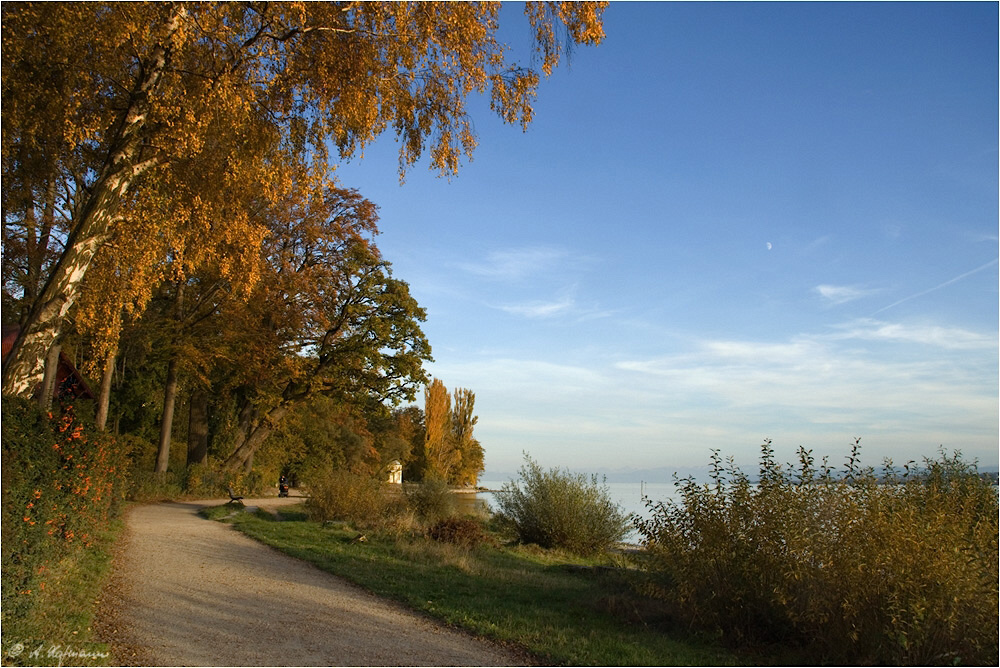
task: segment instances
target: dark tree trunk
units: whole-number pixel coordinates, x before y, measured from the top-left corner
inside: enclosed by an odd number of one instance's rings
[[[51,347],[45,360],[44,373],[38,398],[39,405],[42,409],[47,411],[51,407],[56,386],[59,361],[61,350],[61,344],[57,341]]]
[[[169,360],[165,388],[163,409],[157,459],[155,470],[156,473],[166,472],[169,462],[169,454],[171,442],[173,417],[178,383],[178,369],[179,365],[178,352],[174,349]],[[181,280],[177,285],[173,317],[178,328],[184,319],[184,300],[185,284]]]
[[[273,431],[274,427],[286,416],[291,407],[291,403],[282,403],[268,411],[264,418],[247,431],[242,432],[242,437],[238,439],[238,446],[224,464],[224,469],[234,471],[238,470],[242,467],[246,467],[248,460],[251,461],[254,454]]]
[[[99,431],[105,431],[109,407],[111,389],[117,354],[116,348],[110,355],[105,365],[98,400],[97,410],[95,418],[95,422],[96,426]]]
[[[190,401],[187,465],[207,463],[209,430],[208,423],[208,395],[205,391],[199,390],[192,394]]]
[[[178,363],[176,356],[169,361],[164,397],[164,402],[155,472],[160,473],[166,472],[169,464],[169,459],[174,408],[177,390],[177,371]]]

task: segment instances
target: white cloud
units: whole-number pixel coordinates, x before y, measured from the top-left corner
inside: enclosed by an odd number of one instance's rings
[[[460,268],[474,275],[497,280],[516,281],[551,270],[563,263],[570,256],[566,250],[550,247],[524,247],[520,248],[493,251],[480,263],[461,263]]]
[[[889,323],[871,319],[861,319],[840,327],[842,332],[834,338],[911,343],[933,346],[945,349],[958,350],[985,350],[997,347],[998,341],[996,337],[955,327],[947,327],[935,325],[915,325],[899,323]]]
[[[909,424],[909,429],[947,424],[958,435],[970,424],[986,424],[997,413],[995,341],[986,336],[951,328],[936,327],[915,328],[883,323],[863,323],[834,336],[803,336],[786,342],[702,341],[692,352],[642,360],[628,360],[615,365],[618,370],[632,373],[631,385],[638,391],[659,394],[664,405],[700,407],[706,418],[719,422],[755,421],[769,415],[781,424],[840,424],[873,425],[889,420]],[[848,340],[890,341],[904,345],[889,353],[842,345]],[[943,351],[931,358],[907,344],[936,345]]]
[[[816,287],[814,291],[824,298],[835,304],[840,304],[848,302],[877,293],[880,290],[872,289],[868,289],[856,286],[841,286],[824,284]]]
[[[491,356],[467,361],[453,361],[447,364],[435,362],[429,368],[433,376],[440,378],[449,386],[468,387],[485,397],[503,396],[521,401],[528,401],[534,406],[562,401],[569,397],[577,397],[591,393],[597,388],[607,384],[607,379],[601,371],[583,366],[541,360],[499,356]],[[523,415],[527,420],[530,416],[529,411]]]
[[[574,300],[571,298],[566,298],[561,300],[548,302],[536,301],[522,304],[508,305],[498,307],[502,310],[513,315],[518,315],[529,318],[542,318],[551,317],[569,311],[574,305]]]
[[[803,248],[803,252],[809,253],[821,247],[827,245],[831,241],[832,237],[829,235],[825,235],[814,240],[808,244]]]
[[[866,463],[877,466],[885,456],[901,462],[933,455],[938,447],[960,448],[966,456],[993,466],[996,460],[998,407],[997,350],[991,335],[940,325],[912,325],[859,319],[824,332],[767,341],[724,339],[692,341],[686,346],[660,355],[617,357],[610,349],[558,350],[541,359],[496,350],[472,360],[432,365],[434,374],[452,387],[470,387],[477,393],[478,437],[487,449],[488,468],[516,467],[525,449],[537,460],[596,470],[622,466],[684,466],[705,464],[713,447],[753,467],[761,438],[773,438],[780,457],[791,460],[800,444],[840,464],[853,437],[862,436]],[[679,345],[675,337],[664,346]]]
[[[477,393],[478,437],[487,449],[488,468],[515,468],[526,449],[536,460],[597,470],[622,466],[684,466],[705,464],[713,447],[752,467],[762,438],[773,438],[782,458],[793,458],[795,446],[803,445],[840,464],[853,436],[863,437],[866,462],[877,466],[884,456],[903,461],[932,455],[941,444],[987,463],[995,462],[998,411],[995,351],[944,349],[933,357],[921,352],[920,344],[903,341],[903,354],[891,356],[865,348],[865,339],[838,335],[801,336],[784,342],[720,340],[697,343],[687,352],[613,362],[596,350],[584,362],[562,363],[560,354],[545,360],[498,356],[433,367],[433,373],[451,386],[472,388]]]

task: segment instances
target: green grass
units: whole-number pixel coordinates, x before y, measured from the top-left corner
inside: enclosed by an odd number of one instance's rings
[[[210,506],[202,508],[197,513],[206,519],[215,520],[221,520],[234,513],[244,511],[244,507],[236,503],[228,503],[218,506]]]
[[[110,573],[114,545],[124,526],[123,520],[119,518],[113,521],[95,537],[94,543],[90,548],[73,553],[50,567],[45,577],[45,588],[33,594],[37,597],[25,618],[15,620],[4,619],[2,665],[27,665],[48,666],[65,665],[113,665],[108,645],[97,640],[93,627],[98,599]]]
[[[561,552],[529,547],[483,547],[471,550],[415,537],[397,537],[368,534],[367,542],[355,542],[358,532],[344,525],[328,526],[306,521],[299,510],[292,508],[280,512],[278,518],[241,513],[226,519],[245,534],[356,583],[383,597],[395,599],[455,626],[489,638],[523,647],[547,664],[590,665],[735,665],[739,658],[716,645],[665,631],[653,615],[643,615],[645,601],[629,589],[627,569],[605,568],[596,560],[586,560]]]

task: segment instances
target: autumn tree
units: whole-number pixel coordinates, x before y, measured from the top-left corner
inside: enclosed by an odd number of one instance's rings
[[[453,174],[477,144],[465,103],[470,94],[489,94],[493,110],[507,123],[527,125],[540,74],[507,60],[505,47],[496,40],[500,3],[266,3],[5,3],[2,16],[2,151],[5,287],[9,252],[21,254],[17,298],[24,307],[21,332],[3,366],[3,394],[24,395],[35,386],[47,351],[59,335],[96,257],[115,238],[140,241],[117,249],[117,261],[147,275],[148,238],[171,237],[174,248],[193,249],[189,236],[208,237],[212,252],[226,253],[226,240],[248,246],[264,231],[250,219],[246,203],[256,197],[276,201],[287,192],[291,172],[312,165],[317,192],[323,188],[334,160],[350,157],[387,130],[399,137],[400,175],[426,152],[434,169]],[[596,44],[602,40],[601,3],[546,2],[526,5],[542,73],[548,74],[559,61],[563,42],[555,37],[564,27],[567,43]],[[59,225],[46,212],[63,211]],[[141,308],[144,292],[133,295]]]
[[[475,485],[484,466],[484,451],[478,440],[474,438],[473,429],[478,420],[474,413],[475,395],[470,389],[458,388],[452,395],[440,379],[435,379],[425,388],[424,425],[424,437],[422,445],[416,453],[416,461],[412,469],[420,478],[436,478],[455,485]]]
[[[417,444],[423,442],[423,412],[416,406],[396,407],[390,411],[370,411],[369,424],[375,438],[374,445],[379,454],[381,466],[383,470],[394,460],[399,461],[405,467],[413,458]]]
[[[290,410],[315,396],[324,395],[344,405],[395,403],[412,399],[425,377],[422,364],[430,358],[430,347],[419,325],[425,316],[404,282],[392,277],[390,264],[382,259],[371,238],[376,232],[377,214],[374,205],[355,191],[329,187],[322,197],[294,198],[268,215],[270,232],[263,246],[264,268],[248,304],[225,311],[229,335],[235,337],[234,360],[227,383],[240,397],[240,426],[233,449],[224,466],[235,469],[248,461]]]
[[[425,404],[424,408],[425,424],[425,436],[423,452],[424,468],[423,479],[434,478],[447,481],[451,476],[452,471],[459,461],[460,454],[456,447],[452,425],[451,398],[444,383],[439,379],[434,379],[424,390]]]
[[[453,393],[453,406],[451,420],[452,430],[455,447],[458,453],[458,461],[451,474],[450,481],[455,485],[475,486],[481,473],[484,469],[484,452],[482,446],[474,436],[473,430],[479,418],[474,415],[475,395],[470,389],[458,388]]]
[[[328,472],[332,470],[348,470],[355,474],[372,475],[381,467],[381,457],[375,446],[375,437],[371,429],[370,418],[355,406],[347,405],[329,397],[319,395],[297,405],[279,425],[258,452],[260,462],[266,467],[272,461],[272,473],[288,472],[296,478],[307,478],[312,472]]]

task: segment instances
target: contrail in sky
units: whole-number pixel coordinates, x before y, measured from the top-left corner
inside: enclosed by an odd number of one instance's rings
[[[873,316],[903,303],[930,293],[953,284],[965,278],[988,268],[998,263],[999,259],[994,259],[983,265],[944,282],[938,285],[918,293],[909,296],[895,302],[874,312]]]

